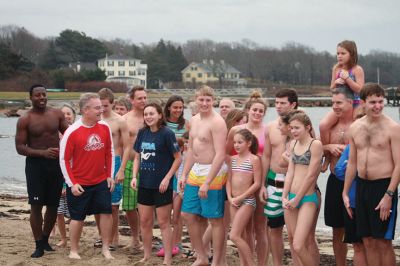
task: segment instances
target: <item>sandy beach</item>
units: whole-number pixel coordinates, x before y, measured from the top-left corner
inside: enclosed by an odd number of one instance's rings
[[[46,252],[42,258],[36,259],[31,259],[30,255],[34,248],[34,244],[29,223],[29,206],[26,198],[22,197],[17,198],[8,196],[0,196],[1,201],[0,206],[0,265],[97,265],[162,265],[162,259],[156,257],[154,252],[154,257],[145,263],[138,263],[143,256],[142,251],[121,248],[129,243],[129,229],[121,211],[120,242],[120,247],[112,253],[116,260],[106,261],[101,254],[101,249],[93,247],[93,243],[98,237],[97,229],[92,216],[87,218],[85,224],[80,244],[80,254],[83,259],[79,261],[68,259],[69,248],[61,248],[54,246],[60,240],[58,235],[50,238],[50,243],[57,250],[53,252]],[[317,232],[317,238],[319,245],[321,256],[320,265],[334,265],[331,242],[329,238],[329,232]],[[229,241],[227,253],[228,265],[239,265],[238,253],[232,242]],[[193,259],[188,259],[179,254],[173,258],[173,265],[190,265]],[[284,265],[291,265],[290,253],[288,247],[287,239],[285,236],[285,250]],[[154,229],[154,232],[153,251],[157,251],[154,247],[161,242],[160,233],[159,229]],[[187,233],[185,233],[183,243],[185,250],[190,248]],[[351,265],[352,250],[349,247],[349,255],[348,265]],[[400,247],[396,245],[396,254],[400,259]],[[269,264],[272,265],[271,258]]]

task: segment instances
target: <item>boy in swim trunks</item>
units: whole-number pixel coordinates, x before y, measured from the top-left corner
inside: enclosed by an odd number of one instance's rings
[[[182,209],[182,215],[186,222],[194,249],[196,250],[197,258],[193,265],[201,265],[208,264],[208,256],[203,246],[199,218],[204,218],[209,219],[212,229],[213,257],[212,266],[221,265],[223,258],[222,250],[225,238],[225,229],[223,225],[225,190],[224,186],[227,178],[227,169],[224,164],[225,156],[225,145],[227,134],[227,130],[225,122],[221,116],[213,110],[213,104],[215,99],[213,89],[207,86],[201,86],[196,92],[196,102],[199,113],[191,118],[188,150],[186,156],[186,160],[179,184],[184,193]]]

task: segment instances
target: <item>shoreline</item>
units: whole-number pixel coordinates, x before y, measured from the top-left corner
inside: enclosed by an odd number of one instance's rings
[[[117,259],[111,261],[107,261],[101,256],[101,249],[93,247],[94,240],[98,238],[98,235],[93,216],[89,216],[85,221],[85,225],[80,244],[80,253],[82,257],[82,261],[75,261],[67,258],[69,249],[56,247],[56,252],[47,252],[42,258],[36,259],[30,258],[30,254],[33,250],[34,244],[32,235],[29,224],[29,207],[26,196],[20,196],[0,194],[0,236],[2,240],[0,243],[0,265],[28,264],[39,265],[69,265],[72,263],[76,265],[119,265],[132,264],[136,265],[143,255],[141,251],[137,250],[135,251],[119,248],[111,254]],[[320,265],[333,265],[334,261],[330,230],[317,230],[316,235],[321,256]],[[120,211],[120,216],[121,220],[119,228],[120,236],[120,245],[124,246],[128,244],[130,240],[129,228],[122,211]],[[153,241],[153,257],[146,263],[139,265],[158,265],[162,264],[162,259],[156,257],[154,246],[160,243],[161,238],[159,229],[155,225]],[[228,261],[228,265],[239,265],[238,254],[236,248],[231,241],[228,241],[227,257]],[[194,261],[182,257],[181,255],[176,255],[173,260],[173,265],[186,265]],[[291,261],[286,232],[285,235],[285,242],[284,265],[289,265]],[[185,229],[183,236],[183,244],[185,251],[190,248],[188,235]],[[353,252],[351,246],[349,246],[348,259],[348,265],[351,265],[351,260]],[[59,241],[59,237],[50,237],[50,243],[54,246]],[[400,245],[396,244],[395,249],[396,255],[400,257]],[[272,265],[272,258],[270,258],[268,265]]]

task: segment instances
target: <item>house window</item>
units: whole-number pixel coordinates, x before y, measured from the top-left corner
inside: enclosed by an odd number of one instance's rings
[[[118,66],[125,66],[125,61],[118,61]]]
[[[135,66],[135,64],[136,66],[135,61],[129,61],[129,66]]]
[[[144,80],[140,80],[140,85],[144,85],[143,86],[145,85],[145,81]]]
[[[186,73],[186,78],[190,78],[191,76],[191,74],[190,73]]]
[[[135,76],[136,75],[136,71],[129,71],[129,76]]]
[[[202,73],[198,73],[198,77],[201,78],[202,78]]]
[[[114,71],[107,71],[107,76],[114,76]]]
[[[114,66],[114,61],[107,61],[107,66]]]
[[[102,67],[104,66],[104,61],[99,61],[99,66]]]
[[[118,76],[125,76],[125,71],[118,71]]]

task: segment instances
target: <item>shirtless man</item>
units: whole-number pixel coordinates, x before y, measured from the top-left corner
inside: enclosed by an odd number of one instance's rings
[[[231,99],[227,98],[224,98],[220,100],[219,105],[220,111],[220,115],[224,118],[222,119],[226,119],[227,114],[234,109],[235,109],[235,104]]]
[[[114,153],[114,178],[116,182],[114,189],[111,196],[112,206],[112,213],[113,221],[111,250],[118,246],[118,236],[119,214],[119,208],[122,198],[122,182],[124,178],[124,171],[126,164],[121,166],[121,158],[125,157],[129,157],[130,151],[132,147],[128,145],[128,133],[126,121],[119,115],[112,110],[114,102],[114,96],[112,91],[107,88],[103,88],[98,92],[103,107],[102,120],[108,124],[112,133]]]
[[[42,85],[34,85],[29,89],[30,99],[32,102],[32,109],[27,112],[18,120],[17,125],[15,140],[16,149],[19,154],[26,156],[26,168],[25,168],[29,201],[31,206],[30,215],[30,222],[31,228],[36,244],[36,249],[31,255],[32,258],[37,258],[43,256],[44,250],[49,251],[54,251],[48,243],[48,239],[57,217],[57,209],[63,184],[63,176],[59,164],[59,132],[64,133],[68,126],[65,120],[63,113],[58,109],[47,107],[47,96],[45,87]],[[47,206],[43,220],[42,212],[43,206]]]
[[[333,91],[332,100],[332,107],[335,114],[338,118],[338,122],[333,126],[329,134],[330,143],[324,146],[324,151],[329,153],[330,163],[330,175],[327,182],[324,211],[325,224],[330,227],[332,227],[333,237],[333,250],[335,255],[336,265],[341,266],[346,264],[347,244],[343,243],[344,231],[344,208],[343,201],[341,197],[341,193],[343,189],[344,182],[336,177],[334,169],[337,162],[348,141],[346,134],[353,120],[353,104],[354,95],[340,87]]]
[[[225,229],[223,225],[225,190],[225,185],[227,177],[227,168],[224,163],[225,157],[225,145],[227,134],[227,129],[224,121],[220,115],[213,110],[213,103],[215,98],[213,89],[207,86],[202,86],[196,92],[196,101],[199,113],[190,119],[191,128],[189,138],[189,144],[184,167],[181,178],[179,182],[180,187],[184,193],[182,209],[182,215],[185,220],[189,230],[189,234],[194,248],[197,254],[197,260],[191,265],[208,265],[208,257],[202,242],[202,234],[200,218],[204,218],[209,219],[212,229],[213,257],[212,265],[214,266],[222,264],[224,254],[222,254],[223,245],[225,240]]]
[[[268,217],[268,226],[270,229],[270,244],[274,265],[282,265],[283,259],[283,237],[282,230],[285,223],[283,214],[282,201],[282,195],[284,178],[287,171],[287,167],[282,167],[279,163],[281,156],[285,150],[286,136],[283,137],[279,129],[279,116],[277,119],[267,124],[265,143],[263,157],[263,166],[265,181],[265,186],[262,187],[260,191],[260,200],[265,204],[264,209],[265,216]],[[298,105],[298,97],[296,91],[292,89],[280,89],[275,96],[275,107],[278,115],[284,114],[293,109],[297,109]],[[278,200],[281,204],[275,204]]]
[[[394,237],[396,220],[398,195],[397,190],[400,178],[400,125],[382,113],[384,106],[384,89],[377,84],[369,83],[364,85],[360,93],[361,103],[365,110],[366,116],[357,120],[350,126],[349,133],[350,152],[343,191],[343,201],[349,216],[352,217],[348,194],[350,186],[356,175],[357,182],[356,199],[356,221],[357,233],[363,240],[369,265],[395,265],[396,261],[392,241]]]
[[[125,177],[123,180],[123,192],[122,209],[126,212],[126,216],[131,230],[132,240],[131,244],[127,247],[132,247],[134,248],[139,247],[140,243],[139,238],[139,219],[137,209],[137,191],[133,190],[130,185],[132,177],[133,157],[133,148],[138,132],[144,125],[143,111],[147,101],[147,95],[144,87],[140,86],[135,86],[128,92],[132,105],[132,110],[123,116],[127,124],[128,132],[129,136],[128,137],[127,147],[129,147],[129,156],[123,156],[122,165],[126,165],[125,169]],[[140,176],[137,177],[139,180]]]

